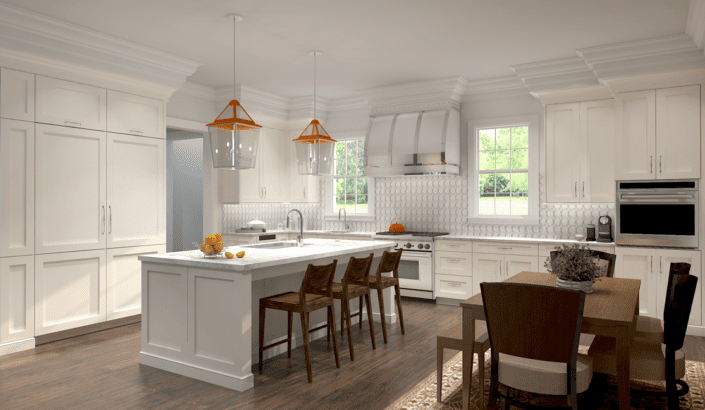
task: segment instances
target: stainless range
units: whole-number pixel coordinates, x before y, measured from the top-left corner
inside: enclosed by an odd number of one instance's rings
[[[447,233],[423,232],[378,232],[372,237],[377,240],[395,240],[395,250],[404,249],[399,267],[401,295],[406,296],[429,299],[435,299],[434,292],[434,272],[433,267],[434,237],[449,234]]]

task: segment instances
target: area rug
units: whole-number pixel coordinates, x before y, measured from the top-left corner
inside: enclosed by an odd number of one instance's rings
[[[386,410],[456,410],[462,408],[462,354],[459,353],[444,365],[443,376],[443,394],[441,404],[436,401],[437,394],[436,373],[432,374],[420,383],[411,391],[392,405]],[[680,409],[705,410],[704,399],[705,363],[700,362],[686,361],[686,374],[683,380],[690,386],[689,393],[680,398]],[[618,409],[616,380],[609,375],[605,383],[595,390],[590,389],[578,396],[579,408],[602,410]],[[665,398],[637,394],[636,390],[665,390],[665,383],[641,381],[632,381],[631,408],[636,409],[652,410],[667,408]],[[543,396],[524,393],[511,389],[511,398],[534,405],[559,407],[568,405],[565,396]],[[490,350],[485,353],[485,383],[483,395],[485,406],[488,402],[490,381]],[[473,388],[470,403],[470,409],[479,409],[480,389]],[[473,366],[473,386],[479,386],[477,354],[475,355]],[[580,346],[580,353],[587,353],[588,346]],[[509,408],[515,409],[514,405]]]

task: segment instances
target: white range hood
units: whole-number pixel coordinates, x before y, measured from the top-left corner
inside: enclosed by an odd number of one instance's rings
[[[365,142],[364,175],[378,177],[406,175],[443,174],[458,174],[460,158],[460,113],[456,108],[371,116]]]

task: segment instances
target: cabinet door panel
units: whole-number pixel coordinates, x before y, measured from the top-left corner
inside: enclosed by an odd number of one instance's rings
[[[263,189],[263,202],[284,202],[284,185],[283,181],[287,170],[287,157],[284,145],[285,132],[268,128],[263,130],[260,139],[260,145],[257,162],[260,162],[260,185]]]
[[[34,272],[34,256],[22,256],[0,259],[0,344],[12,342],[34,337],[35,333],[34,317],[35,313],[34,304],[35,277]]]
[[[0,117],[8,119],[12,119],[33,122],[35,121],[35,75],[28,73],[2,68],[0,70]]]
[[[164,102],[159,100],[108,90],[107,93],[107,131],[112,132],[165,139],[164,114]]]
[[[615,180],[636,180],[656,178],[656,155],[655,151],[656,131],[656,106],[655,102],[656,94],[653,90],[617,94],[615,98]]]
[[[582,156],[580,163],[580,178],[579,191],[581,202],[598,203],[614,203],[615,188],[614,169],[614,107],[613,100],[580,102],[580,133]]]
[[[105,263],[106,253],[105,250],[74,252],[35,256],[35,335],[41,335],[102,322],[106,321],[106,274]]]
[[[40,76],[36,76],[36,122],[41,123],[105,131],[106,127],[106,90],[99,88],[77,83]]]
[[[111,320],[141,314],[141,263],[137,258],[142,255],[161,254],[166,252],[166,245],[113,249],[107,249],[106,292],[106,302],[107,320]]]
[[[659,262],[658,255],[654,255],[655,251],[650,249],[617,248],[617,258],[615,272],[615,277],[635,279],[641,280],[639,299],[639,314],[645,316],[654,317],[658,317],[658,310],[663,308],[662,304],[658,303],[655,285]]]
[[[562,202],[566,203],[579,202],[578,184],[579,180],[579,155],[578,151],[580,115],[578,102],[567,104],[547,105],[546,133],[547,187],[547,202]]]
[[[503,280],[503,270],[504,258],[502,255],[473,253],[473,259],[472,263],[473,271],[472,275],[473,289],[472,294],[474,295],[480,293],[480,283],[485,282],[499,282]]]
[[[160,139],[122,135],[109,133],[108,137],[107,160],[108,176],[107,199],[108,208],[107,225],[108,236],[107,247],[119,247],[161,244],[166,243],[165,222],[165,150],[164,141]]]
[[[658,279],[654,284],[656,287],[656,297],[658,318],[663,320],[663,311],[665,307],[666,296],[669,272],[671,263],[683,262],[691,264],[690,274],[699,277],[697,285],[690,316],[689,325],[694,326],[702,326],[702,318],[701,255],[700,251],[664,250],[659,250],[659,258]]]
[[[35,132],[33,123],[13,120],[1,120],[0,125],[0,257],[30,255],[34,254],[34,242],[35,220],[34,216],[35,200],[34,180],[35,176]]]
[[[106,136],[105,132],[36,124],[36,151],[35,182],[36,186],[35,233],[35,253],[63,252],[105,248],[106,242],[105,228],[106,206]]]
[[[521,272],[526,271],[534,272],[538,271],[538,257],[534,256],[525,256],[505,255],[504,257],[505,259],[504,280]]]
[[[658,171],[656,175],[659,179],[694,178],[700,178],[700,85],[656,90],[656,151]]]

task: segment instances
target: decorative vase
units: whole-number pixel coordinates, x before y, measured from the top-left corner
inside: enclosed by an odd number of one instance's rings
[[[586,294],[593,293],[593,281],[577,281],[563,280],[557,277],[556,282],[557,287],[567,289],[573,290],[577,290],[585,292]]]

